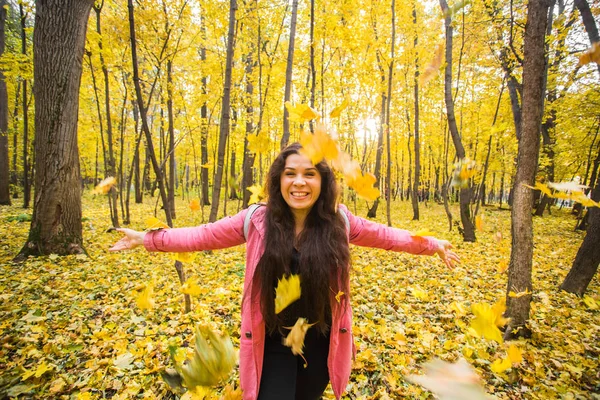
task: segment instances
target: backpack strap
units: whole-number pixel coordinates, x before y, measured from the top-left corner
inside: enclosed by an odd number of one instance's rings
[[[244,220],[244,224],[243,229],[244,237],[247,241],[248,237],[249,226],[250,224],[251,218],[254,213],[259,207],[263,206],[263,204],[257,203],[256,203],[249,206],[248,211],[246,215]]]
[[[345,223],[347,231],[349,232],[350,230],[350,224],[349,219],[347,215],[342,209],[338,209],[338,211],[341,215]]]

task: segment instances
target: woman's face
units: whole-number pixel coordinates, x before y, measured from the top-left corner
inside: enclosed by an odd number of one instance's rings
[[[307,215],[319,196],[321,191],[321,176],[318,170],[311,162],[309,158],[299,154],[292,154],[287,157],[284,170],[281,175],[280,180],[281,192],[284,199],[295,215]]]

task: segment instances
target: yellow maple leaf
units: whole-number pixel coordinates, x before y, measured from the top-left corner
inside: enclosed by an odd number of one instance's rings
[[[227,385],[224,390],[222,396],[219,400],[242,400],[243,396],[243,391],[242,393],[241,387],[235,388],[231,385]]]
[[[380,195],[379,189],[373,186],[377,180],[373,174],[367,173],[362,175],[351,181],[348,181],[348,186],[355,190],[358,196],[364,199],[369,201],[373,201],[377,199]]]
[[[535,190],[539,190],[546,195],[550,197],[553,197],[552,191],[544,184],[540,182],[536,182],[535,186],[532,187],[532,186],[525,184],[522,185],[526,187]]]
[[[483,216],[477,215],[475,219],[475,225],[477,230],[483,232],[484,228]]]
[[[435,233],[427,229],[421,229],[416,232],[412,233],[411,232],[411,236],[415,237],[434,236],[435,236]]]
[[[154,299],[152,298],[153,292],[153,284],[147,284],[138,294],[135,299],[137,306],[141,309],[152,309],[154,306]]]
[[[180,253],[172,253],[172,259],[176,261],[179,261],[183,263],[190,263],[194,260],[195,256],[195,254],[191,252],[182,252]]]
[[[180,291],[185,294],[190,294],[188,295],[196,296],[201,295],[202,291],[201,287],[197,284],[197,280],[190,278],[188,278],[185,283],[181,286]]]
[[[150,217],[146,219],[145,220],[145,224],[147,229],[170,228],[169,227],[166,223],[165,223],[159,220],[158,218],[154,217]]]
[[[252,204],[260,202],[262,199],[266,197],[263,186],[259,185],[254,185],[247,188],[252,194],[248,202],[248,204]]]
[[[305,131],[300,134],[300,142],[302,146],[300,152],[310,159],[313,165],[315,165],[322,161],[323,159],[332,160],[336,159],[340,153],[336,141],[330,137],[326,130],[325,126],[322,124],[316,124],[314,134]]]
[[[436,48],[433,58],[430,64],[426,67],[424,71],[419,77],[419,84],[424,85],[438,73],[443,63],[445,47],[445,43],[440,43]]]
[[[215,332],[207,326],[202,325],[196,327],[195,346],[192,357],[188,359],[182,364],[176,364],[176,368],[182,377],[186,387],[190,390],[194,388],[215,386],[227,378],[237,363],[237,353],[234,348],[231,340],[229,336],[225,334],[222,335]],[[170,349],[172,355],[177,349]]]
[[[512,364],[517,364],[521,363],[523,359],[522,355],[522,351],[516,345],[512,344],[508,348],[507,353],[508,357],[510,360]]]
[[[344,294],[344,292],[342,291],[338,291],[338,292],[335,296],[336,301],[339,303],[341,302],[341,298]]]
[[[469,179],[473,177],[477,171],[475,162],[467,158],[464,158],[454,165],[454,169],[453,176],[451,184],[453,187],[464,188],[468,187],[469,183]]]
[[[496,326],[501,327],[505,325],[510,321],[510,318],[506,318],[503,316],[505,311],[506,311],[506,301],[504,297],[499,300],[492,306],[492,310],[495,316],[495,322]]]
[[[307,368],[307,362],[303,355],[303,349],[305,336],[308,329],[317,323],[309,324],[305,318],[299,318],[296,322],[293,327],[284,327],[291,330],[287,337],[284,340],[283,344],[288,347],[290,347],[294,355],[299,355],[303,358],[305,362],[304,367]]]
[[[192,199],[189,204],[189,209],[190,207],[191,211],[197,211],[201,209],[200,202],[196,199]]]
[[[462,303],[455,301],[453,301],[450,305],[450,309],[456,313],[456,316],[460,318],[461,317],[465,315],[467,311]]]
[[[306,104],[301,104],[294,106],[290,101],[286,101],[285,106],[288,111],[290,121],[301,123],[315,119],[319,117],[319,114],[308,105]]]
[[[519,298],[527,295],[531,295],[533,293],[528,289],[530,288],[526,288],[525,291],[520,292],[510,291],[508,295],[509,297],[514,298]]]
[[[93,189],[92,193],[95,194],[105,194],[109,192],[113,186],[115,186],[117,182],[115,177],[108,177],[103,180]]]
[[[594,62],[600,65],[600,42],[594,42],[589,50],[582,54],[579,58],[578,67],[589,63]]]
[[[497,373],[501,373],[505,371],[510,368],[511,368],[512,364],[510,359],[507,357],[503,357],[505,358],[498,359],[493,362],[490,367],[493,372]]]
[[[575,201],[581,203],[583,206],[588,207],[600,207],[600,203],[595,201],[588,197],[584,194],[580,192],[571,195],[570,198]]]
[[[331,111],[330,116],[332,118],[336,118],[340,116],[342,111],[348,107],[349,103],[346,97],[340,105],[336,107]]]
[[[506,260],[502,260],[498,265],[498,273],[502,274],[502,273],[506,272],[508,268],[508,264]]]
[[[259,134],[251,134],[247,136],[248,144],[248,149],[253,153],[257,154],[266,153],[270,151],[272,147],[273,143],[269,136],[265,133],[261,133]]]
[[[300,276],[293,274],[288,278],[284,276],[283,278],[279,280],[276,288],[275,307],[275,313],[278,314],[282,311],[289,305],[301,297]]]
[[[499,343],[503,343],[503,338],[501,333],[497,326],[498,320],[497,310],[496,310],[491,306],[485,303],[477,303],[470,306],[475,317],[471,322],[470,327],[475,331],[478,336],[491,340],[495,340]]]

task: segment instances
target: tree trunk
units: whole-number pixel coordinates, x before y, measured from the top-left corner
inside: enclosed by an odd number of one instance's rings
[[[234,50],[234,37],[236,20],[237,0],[230,0],[229,21],[225,74],[222,103],[217,162],[213,190],[211,211],[209,217],[209,222],[215,222],[217,218],[224,169],[225,149],[226,144],[230,131],[230,99],[232,75],[232,70]]]
[[[176,177],[175,141],[173,107],[173,93],[172,86],[173,88],[172,75],[172,60],[167,60],[167,103],[168,125],[168,151],[167,155],[169,176],[167,185],[168,189],[168,205],[171,216],[174,220],[176,218],[175,209],[175,203]]]
[[[386,125],[387,137],[386,141],[387,155],[387,162],[386,185],[385,189],[386,207],[387,220],[388,226],[392,226],[391,211],[392,192],[391,191],[391,172],[392,168],[391,155],[391,141],[390,118],[390,114],[392,90],[392,85],[394,69],[395,41],[396,36],[395,15],[395,0],[392,0],[391,7],[391,12],[392,16],[391,27],[392,31],[390,48],[391,46],[391,54],[388,73],[389,78],[388,81],[388,89],[386,119]]]
[[[24,194],[23,203],[23,208],[28,208],[30,204],[31,192],[30,170],[29,159],[28,117],[28,84],[27,79],[23,79],[23,95],[22,99],[23,113],[23,151],[22,155],[23,169],[23,190]],[[21,49],[24,56],[27,54],[26,19],[28,15],[25,14],[23,4],[19,2],[21,30]]]
[[[586,235],[577,253],[571,269],[560,287],[562,290],[582,296],[585,292],[589,284],[597,272],[600,261],[600,246],[597,245],[600,243],[600,208],[593,207],[588,209],[588,223]],[[600,201],[600,175],[599,173],[591,197],[596,202]]]
[[[149,128],[147,122],[146,108],[143,102],[137,60],[137,49],[135,33],[135,24],[133,4],[133,0],[128,0],[129,27],[130,33],[131,48],[133,72],[133,77],[137,102],[141,120],[142,126],[146,139],[147,158],[150,158],[158,184],[161,199],[163,204],[167,225],[172,226],[172,220],[170,211],[168,205],[168,201],[167,194],[165,189],[163,173],[156,157],[152,140],[152,136]]]
[[[454,102],[452,96],[452,37],[453,31],[451,17],[446,0],[440,0],[440,5],[445,17],[445,25],[446,45],[445,54],[446,58],[445,77],[445,97],[448,125],[456,151],[456,155],[459,160],[463,160],[466,154],[459,134],[454,113]],[[470,205],[472,190],[470,187],[460,188],[460,214],[463,227],[463,239],[467,242],[473,242],[476,240],[474,227],[470,214]]]
[[[252,49],[246,58],[246,65],[245,69],[246,75],[246,122],[244,144],[244,148],[242,187],[242,196],[243,198],[242,207],[247,208],[251,194],[248,188],[253,185],[254,178],[253,173],[253,167],[255,156],[255,154],[248,149],[248,139],[249,135],[253,134],[254,129],[253,122],[254,115],[253,102],[253,98],[254,86],[251,78],[253,69],[253,51]]]
[[[290,26],[290,33],[288,50],[286,72],[284,102],[290,101],[291,97],[294,52],[296,27],[298,3],[298,0],[293,0],[292,7],[292,12]],[[282,149],[286,147],[289,141],[290,134],[289,121],[289,114],[287,108],[284,106],[283,123],[283,135],[281,140],[280,147]]]
[[[533,252],[532,201],[533,191],[523,185],[533,186],[538,162],[540,142],[540,129],[543,112],[543,85],[545,65],[544,46],[549,0],[533,0],[528,3],[527,21],[525,29],[523,79],[523,114],[521,136],[518,146],[517,171],[515,176],[513,208],[511,216],[511,226],[512,238],[506,301],[507,307],[506,316],[511,318],[504,333],[505,339],[530,336],[531,332],[526,326],[529,316],[531,295],[516,297],[507,296],[509,291],[521,292],[532,289],[532,260]]]
[[[315,46],[314,37],[315,13],[315,0],[310,0],[310,72],[309,70],[311,82],[310,93],[310,107],[314,109],[316,84],[316,78],[315,59],[314,50]],[[310,122],[310,129],[314,134],[314,124],[312,120]],[[321,106],[324,107],[323,103]]]
[[[415,55],[414,91],[414,111],[415,109],[414,140],[415,165],[412,200],[413,216],[412,220],[419,220],[418,191],[420,183],[420,150],[419,127],[419,85],[418,87],[419,72],[418,55],[417,51],[418,39],[417,30],[415,29],[414,45]],[[413,23],[416,29],[417,23],[416,4],[413,1]]]
[[[107,143],[108,154],[105,154],[105,158],[109,158],[106,162],[106,176],[115,177],[116,173],[115,157],[113,147],[113,140],[112,123],[110,103],[110,96],[109,73],[103,55],[103,48],[101,24],[101,20],[100,15],[103,3],[103,2],[98,5],[94,5],[94,10],[96,14],[96,28],[99,35],[99,53],[102,71],[104,79],[105,103]],[[117,195],[118,195],[116,187],[111,187],[108,196],[109,207],[111,212],[111,221],[113,227],[119,227],[119,223],[117,203]]]
[[[28,239],[15,260],[22,260],[29,255],[44,255],[54,253],[61,255],[83,253],[82,238],[81,184],[77,138],[78,101],[87,24],[93,1],[74,0],[68,1],[47,0],[36,2],[36,10],[34,36],[34,66],[35,125],[36,129],[35,154],[37,166],[35,176],[35,198],[32,219]]]
[[[9,163],[8,140],[8,95],[4,72],[0,68],[0,205],[11,205],[10,194],[10,174]],[[0,0],[0,58],[3,56],[5,48],[5,23],[7,12],[7,5],[5,0]]]
[[[201,133],[200,137],[201,147],[201,171],[200,175],[201,185],[201,206],[210,205],[209,192],[208,165],[208,133],[209,129],[208,116],[208,108],[206,100],[205,100],[201,107]],[[206,76],[203,76],[201,80],[202,84],[202,93],[207,95],[207,86],[208,80]],[[203,63],[206,59],[206,49],[203,45],[200,50],[200,58]],[[204,16],[201,16],[201,28],[203,39],[206,35],[205,28]]]

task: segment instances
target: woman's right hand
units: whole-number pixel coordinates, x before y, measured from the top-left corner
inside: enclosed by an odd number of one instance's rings
[[[108,251],[115,251],[128,250],[143,245],[146,232],[141,232],[126,228],[116,228],[116,230],[125,234],[125,237],[122,238],[111,247]]]

